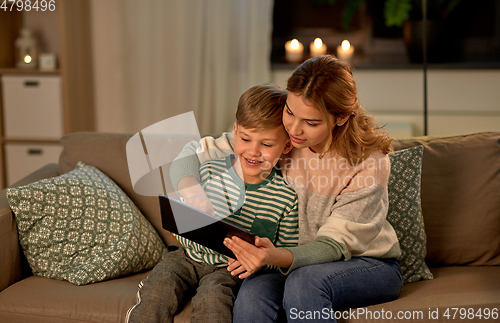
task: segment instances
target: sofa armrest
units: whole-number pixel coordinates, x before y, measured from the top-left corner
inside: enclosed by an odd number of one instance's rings
[[[23,269],[22,265],[23,257],[18,238],[17,227],[14,214],[10,208],[6,195],[5,189],[0,192],[0,274],[0,291],[23,278]],[[53,177],[59,175],[58,164],[49,164],[10,186],[15,187],[20,186],[35,182],[42,179]]]

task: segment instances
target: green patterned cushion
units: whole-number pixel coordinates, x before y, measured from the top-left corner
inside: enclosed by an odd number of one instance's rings
[[[398,259],[401,267],[405,283],[431,279],[434,277],[425,263],[426,249],[426,236],[422,214],[420,194],[421,172],[422,158],[424,149],[422,145],[419,146],[394,152],[389,155],[391,166],[391,170],[388,184],[389,202],[388,220],[394,228],[398,237],[402,253],[400,258]]]
[[[125,193],[107,176],[96,168],[80,162],[73,171],[54,178],[46,179],[24,186],[7,189],[7,198],[16,218],[20,243],[32,270],[35,275],[69,281],[77,285],[83,285],[149,269],[156,265],[160,260],[165,246],[155,230]]]

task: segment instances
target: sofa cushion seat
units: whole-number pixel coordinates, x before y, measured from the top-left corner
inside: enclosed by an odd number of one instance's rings
[[[14,323],[19,322],[61,323],[66,322],[124,322],[127,311],[136,301],[137,288],[140,281],[146,278],[149,272],[143,272],[138,274],[83,286],[78,286],[66,281],[58,280],[36,276],[31,276],[12,285],[0,293],[0,316],[4,322]]]
[[[429,281],[422,281],[405,284],[399,298],[391,302],[365,307],[366,313],[359,316],[359,320],[339,320],[339,322],[380,322],[385,320],[368,319],[368,311],[373,312],[372,316],[378,315],[382,310],[391,312],[393,320],[397,321],[398,313],[408,316],[402,320],[410,321],[409,316],[416,321],[449,322],[456,322],[461,321],[459,312],[457,312],[454,320],[452,319],[455,312],[454,308],[469,310],[471,307],[475,315],[480,308],[484,315],[485,308],[492,312],[496,308],[497,318],[500,318],[500,268],[496,266],[453,266],[449,267],[430,268],[435,278]],[[434,312],[438,310],[438,319],[429,319],[429,314]],[[487,320],[476,318],[467,322],[478,321],[498,321],[491,317]],[[443,316],[448,308],[449,318]],[[418,315],[424,315],[420,319],[416,319]]]

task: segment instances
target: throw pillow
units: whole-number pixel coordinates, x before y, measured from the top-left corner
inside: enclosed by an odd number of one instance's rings
[[[34,275],[69,281],[77,285],[82,285],[101,281],[149,269],[156,265],[160,260],[165,246],[153,227],[144,217],[127,195],[107,176],[95,167],[79,162],[74,170],[65,174],[19,187],[7,189],[7,198],[16,218],[20,243]]]
[[[405,283],[432,279],[433,276],[425,262],[426,252],[426,236],[422,212],[420,195],[421,179],[421,167],[424,148],[420,145],[415,147],[397,151],[389,154],[391,166],[391,170],[388,183],[388,188],[389,208],[387,218],[395,230],[398,237],[401,249],[401,255],[399,261]]]

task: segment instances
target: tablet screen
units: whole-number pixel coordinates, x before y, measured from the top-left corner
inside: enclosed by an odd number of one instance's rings
[[[255,235],[249,231],[241,228],[223,219],[219,219],[207,213],[164,195],[159,195],[162,224],[164,229],[188,239],[234,259],[236,258],[232,251],[223,244],[224,238],[229,237],[236,236],[254,245]]]

